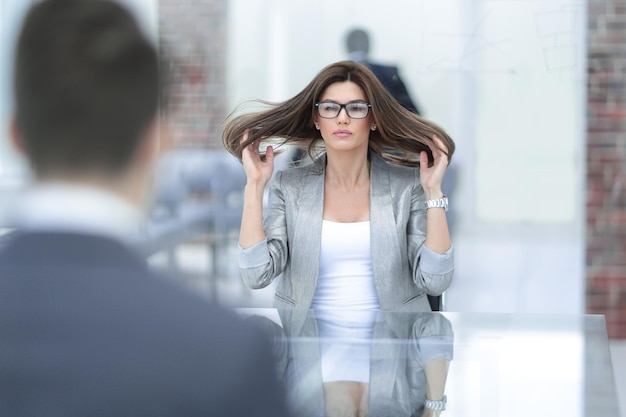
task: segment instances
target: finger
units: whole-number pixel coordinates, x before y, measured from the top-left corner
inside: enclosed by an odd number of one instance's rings
[[[274,151],[272,146],[267,146],[266,151],[266,162],[270,164],[273,164],[274,156]]]
[[[248,139],[248,132],[249,134],[248,130],[245,130],[245,131],[240,140],[240,144],[241,144],[245,143]]]
[[[246,146],[242,149],[242,158],[247,158],[251,160],[257,159],[259,158],[259,154],[258,145],[256,145],[254,141]]]
[[[261,140],[259,139],[255,139],[257,140],[254,140],[248,144],[247,144],[243,150],[249,154],[250,155],[259,155],[259,144]]]
[[[420,154],[420,166],[423,168],[428,168],[428,156],[426,151],[421,151]]]
[[[432,153],[433,151],[434,163],[436,165],[445,165],[447,168],[448,162],[449,164],[448,149],[447,148],[441,139],[435,135],[433,135],[434,150],[431,146]]]
[[[240,141],[240,142],[242,146],[242,153],[245,153],[243,152],[249,153],[253,151],[252,147],[250,146],[252,143],[245,144],[248,139],[248,135],[247,130],[242,137]]]
[[[437,135],[433,135],[432,139],[439,151],[440,151],[445,154],[449,153],[448,152],[448,149],[443,142]]]

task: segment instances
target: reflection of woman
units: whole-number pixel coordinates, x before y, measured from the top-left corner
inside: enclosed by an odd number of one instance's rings
[[[439,416],[441,411],[425,407],[426,398],[443,398],[450,361],[453,357],[453,330],[450,322],[445,316],[438,313],[421,313],[373,312],[374,318],[369,341],[368,383],[360,385],[344,383],[332,390],[328,389],[328,382],[324,382],[324,345],[328,343],[322,339],[322,329],[333,313],[320,315],[318,311],[286,309],[278,311],[282,328],[272,321],[255,315],[256,322],[266,328],[274,341],[274,350],[278,363],[278,371],[285,379],[294,415],[305,417],[325,415],[412,417]],[[360,347],[352,351],[355,358],[346,357],[332,372],[351,374],[354,363],[362,360]],[[351,333],[333,336],[336,344],[342,348],[355,343]]]
[[[275,296],[275,306],[282,308],[312,308],[318,310],[378,310],[431,311],[426,294],[439,295],[449,286],[453,269],[453,252],[446,220],[447,199],[441,191],[441,184],[448,161],[454,150],[454,142],[441,128],[403,108],[364,65],[346,61],[329,65],[320,72],[305,89],[289,100],[254,113],[233,117],[225,126],[223,137],[225,148],[242,160],[247,177],[244,208],[239,241],[240,247],[239,265],[244,280],[252,289],[265,287],[282,274]],[[273,138],[307,149],[314,162],[276,173],[271,189],[267,212],[263,214],[263,192],[273,173],[273,148],[268,146],[264,157],[259,149],[262,142],[270,143]],[[357,387],[355,392],[363,394],[363,390]]]

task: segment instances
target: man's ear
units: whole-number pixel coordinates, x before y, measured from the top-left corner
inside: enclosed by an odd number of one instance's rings
[[[169,137],[169,130],[166,123],[160,118],[156,117],[150,124],[145,131],[140,145],[138,148],[138,161],[143,166],[152,166],[164,150],[168,147]]]
[[[158,150],[159,154],[162,154],[174,147],[175,143],[174,132],[167,116],[160,116],[157,124],[159,140],[158,144],[159,146]]]
[[[17,119],[14,115],[11,119],[9,126],[9,135],[11,144],[14,149],[25,157],[27,154],[27,150],[22,137],[17,120]]]

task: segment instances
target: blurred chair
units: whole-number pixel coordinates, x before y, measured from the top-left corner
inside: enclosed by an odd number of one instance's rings
[[[182,162],[182,179],[186,192],[185,198],[177,207],[177,215],[185,238],[178,243],[186,242],[207,245],[211,266],[207,278],[211,297],[216,301],[218,296],[217,283],[219,278],[228,274],[225,267],[225,262],[237,262],[229,250],[235,247],[243,208],[243,192],[246,180],[242,165],[238,160],[225,151],[205,150],[194,150],[186,152],[178,151],[178,157]],[[164,178],[165,185],[170,180]]]
[[[212,204],[209,198],[198,199],[199,190],[205,186],[197,181],[190,181],[189,168],[195,160],[199,159],[204,151],[181,149],[177,149],[166,154],[160,159],[156,167],[148,218],[143,238],[139,246],[146,258],[162,252],[167,254],[168,269],[171,275],[176,276],[180,275],[181,269],[176,260],[176,250],[180,245],[206,233],[210,230],[213,216]],[[205,187],[208,195],[210,187]]]
[[[226,151],[207,151],[190,163],[185,171],[186,181],[190,190],[191,198],[186,205],[186,210],[191,211],[204,210],[209,216],[209,223],[206,227],[211,239],[214,258],[214,273],[219,273],[219,251],[229,246],[232,242],[233,235],[239,231],[243,207],[243,193],[246,181],[245,173],[240,162]]]
[[[168,271],[174,275],[178,272],[178,268],[175,253],[175,249],[179,242],[185,238],[187,231],[185,222],[180,215],[181,208],[188,195],[188,188],[183,176],[182,164],[169,154],[157,163],[152,191],[151,200],[143,237],[139,245],[142,252],[147,258],[162,251],[167,254]]]

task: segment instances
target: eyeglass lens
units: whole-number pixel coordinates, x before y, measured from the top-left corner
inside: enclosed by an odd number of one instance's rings
[[[347,114],[350,118],[359,119],[367,117],[369,110],[369,104],[364,102],[353,102],[345,104],[341,104],[332,102],[319,102],[317,105],[319,115],[324,118],[333,118],[338,116],[342,108],[345,108]]]

